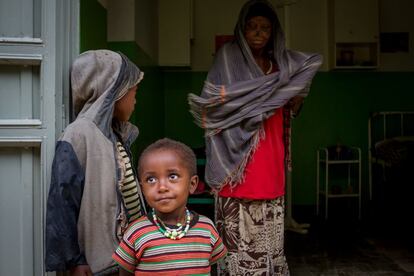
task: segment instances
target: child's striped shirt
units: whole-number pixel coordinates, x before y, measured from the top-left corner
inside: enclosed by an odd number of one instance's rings
[[[226,255],[227,251],[212,221],[207,217],[193,213],[193,217],[190,228],[186,235],[182,238],[177,240],[172,240],[164,236],[159,230],[152,220],[151,215],[147,216],[143,216],[131,224],[125,234],[117,250],[113,255],[113,259],[124,269],[131,272],[135,272],[135,275],[210,275],[210,266]]]

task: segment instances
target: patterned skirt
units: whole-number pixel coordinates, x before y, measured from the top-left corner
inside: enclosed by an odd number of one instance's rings
[[[247,200],[232,198],[216,197],[216,222],[217,228],[222,239],[228,250],[228,254],[224,261],[218,265],[218,269],[219,275],[249,275],[253,276],[278,275],[289,275],[289,272],[284,252],[284,198],[283,196],[273,200]]]

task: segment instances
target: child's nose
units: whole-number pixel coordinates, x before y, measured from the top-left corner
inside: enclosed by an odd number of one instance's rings
[[[167,182],[169,181],[162,179],[159,182],[159,192],[164,192],[168,190],[168,185],[167,185],[168,183]]]

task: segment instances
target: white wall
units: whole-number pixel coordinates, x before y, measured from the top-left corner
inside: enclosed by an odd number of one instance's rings
[[[152,0],[135,0],[135,10],[136,14],[135,25],[135,41],[154,61],[158,60],[158,32],[157,34],[158,26],[158,1]]]
[[[276,9],[280,20],[286,34],[288,48],[308,52],[314,52],[322,54],[324,58],[324,63],[321,69],[323,71],[329,70],[328,61],[331,49],[328,39],[328,34],[333,27],[328,24],[328,2],[333,0],[271,0]],[[214,35],[219,34],[233,34],[233,30],[240,9],[245,2],[244,0],[194,0],[194,40],[191,57],[192,69],[196,71],[206,71],[210,66],[213,58],[214,48]],[[414,18],[412,14],[414,10],[414,0],[379,0],[379,21],[380,32],[409,32],[410,39],[409,43],[411,47],[409,53],[380,53],[380,71],[414,71]],[[349,20],[353,19],[351,14]]]
[[[330,49],[328,38],[328,33],[333,26],[328,25],[328,2],[333,0],[271,0],[277,11],[287,37],[287,48],[308,52],[316,52],[323,55],[325,60],[322,70],[328,70],[328,61]],[[191,55],[191,67],[193,71],[207,71],[210,67],[213,59],[214,51],[215,36],[232,34],[240,10],[246,0],[193,0]],[[104,3],[108,10],[108,41],[135,41],[154,60],[158,60],[158,1],[152,0],[120,0],[116,1],[98,0]],[[411,13],[414,9],[414,0],[379,0],[380,11],[380,32],[410,32],[410,53],[380,53],[380,70],[389,71],[395,71],[414,70],[414,52],[412,48],[414,44],[414,17]]]
[[[192,70],[195,71],[207,71],[211,65],[213,58],[216,35],[226,35],[233,34],[233,30],[236,23],[237,17],[241,7],[246,2],[243,0],[193,0],[194,15],[193,18],[193,31],[194,37],[192,48],[191,58]]]
[[[285,31],[289,37],[288,44],[289,48],[292,49],[307,52],[323,54],[324,62],[320,70],[328,70],[328,56],[329,51],[328,36],[328,19],[327,0],[297,0],[295,4],[288,6],[286,11],[288,15],[289,20],[285,28]]]
[[[192,24],[192,0],[158,0],[158,64],[161,66],[171,66],[186,67],[191,66],[191,53],[190,44]]]
[[[279,0],[272,0],[271,2],[275,7],[282,25],[287,36],[287,45],[292,49],[309,52],[316,52],[326,55],[328,50],[327,35],[327,19],[326,0],[297,0],[293,1]],[[192,70],[197,71],[207,71],[211,65],[213,59],[214,49],[214,41],[215,35],[224,35],[233,34],[233,30],[237,20],[240,9],[246,1],[244,0],[194,0],[194,18],[193,22],[194,34],[194,38],[191,57]]]
[[[240,9],[247,0],[193,0],[193,10],[192,25],[191,56],[191,67],[193,71],[208,71],[214,58],[215,36],[232,34]],[[150,0],[123,0],[113,1],[101,0],[107,9],[108,15],[108,41],[134,41],[154,60],[158,60],[158,1]],[[317,52],[327,56],[327,45],[326,0],[270,0],[276,9],[287,36],[287,44],[290,48],[310,52]],[[180,31],[177,27],[177,36]],[[171,55],[175,55],[172,50]]]
[[[158,6],[158,1],[150,0],[119,0],[115,1],[111,0],[98,0],[107,10],[107,31],[108,41],[113,42],[131,42],[135,41],[152,60],[157,60],[158,46],[157,34],[158,14],[157,8]]]
[[[119,0],[115,1],[106,1],[107,15],[107,33],[108,41],[133,41],[135,36],[135,0]]]
[[[414,10],[414,0],[380,0],[380,32],[409,32],[409,42],[410,48],[408,53],[397,52],[395,53],[380,53],[380,69],[384,71],[414,71],[414,18],[413,14]]]

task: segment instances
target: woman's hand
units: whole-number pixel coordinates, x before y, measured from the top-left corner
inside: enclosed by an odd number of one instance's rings
[[[91,270],[89,266],[90,265],[79,265],[70,269],[70,275],[73,276],[91,276],[93,275]]]
[[[295,96],[289,100],[288,105],[288,106],[291,110],[293,114],[293,116],[296,116],[299,112],[303,104],[304,98],[300,96]]]

